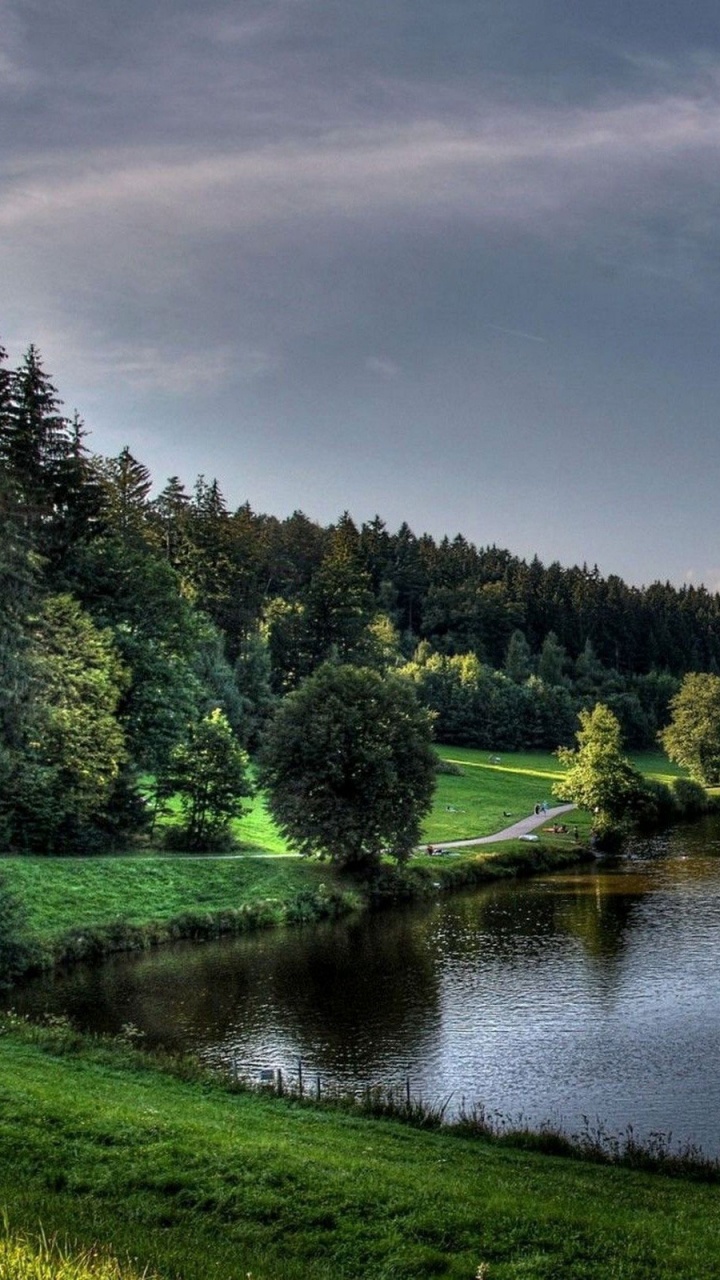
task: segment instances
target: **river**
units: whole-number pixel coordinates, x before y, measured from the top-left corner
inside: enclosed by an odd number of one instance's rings
[[[79,1026],[113,1033],[132,1022],[150,1045],[192,1050],[212,1064],[236,1065],[256,1078],[262,1069],[278,1069],[295,1078],[300,1058],[306,1080],[355,1087],[380,1083],[404,1087],[451,1112],[477,1102],[496,1115],[536,1126],[546,1121],[572,1132],[600,1123],[609,1131],[661,1132],[678,1144],[697,1143],[709,1154],[720,1156],[720,823],[715,819],[636,847],[629,858],[441,898],[432,903],[326,926],[269,932],[200,946],[182,944],[47,976],[15,992],[14,1007],[22,1013],[65,1013]]]

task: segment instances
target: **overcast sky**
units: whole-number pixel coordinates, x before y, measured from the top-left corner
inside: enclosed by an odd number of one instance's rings
[[[379,513],[389,524],[506,546],[518,555],[592,564],[637,583],[666,578],[720,587],[720,11],[715,0],[683,5],[662,0],[338,0],[0,0],[0,336],[15,362],[34,340],[67,405],[84,416],[96,451],[112,455],[128,444],[161,486],[169,475],[217,477],[229,502],[282,516],[299,507],[325,524],[347,508],[358,522]]]

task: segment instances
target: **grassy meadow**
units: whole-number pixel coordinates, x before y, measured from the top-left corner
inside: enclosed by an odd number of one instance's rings
[[[0,1087],[4,1103],[0,1117],[0,1202],[15,1233],[43,1231],[86,1251],[95,1243],[131,1264],[124,1276],[148,1273],[172,1280],[415,1280],[429,1275],[464,1280],[695,1280],[715,1278],[720,1250],[720,1187],[551,1156],[242,1091],[162,1072],[130,1050],[63,1046],[60,1032],[20,1030],[0,1035]],[[44,1271],[42,1276],[85,1280],[85,1272]]]
[[[462,769],[461,775],[440,774],[431,812],[423,824],[422,839],[433,844],[494,834],[518,819],[532,813],[535,804],[545,800],[553,804],[552,787],[562,776],[563,770],[557,758],[550,752],[508,752],[498,756],[472,748],[439,746],[437,750],[442,759]],[[234,823],[233,832],[239,851],[281,854],[291,852],[268,813],[261,793],[251,800],[250,812]],[[663,754],[646,752],[632,754],[631,759],[644,774],[665,782],[682,775],[683,771],[669,762]]]
[[[289,855],[259,796],[255,797],[251,814],[237,822],[238,849],[230,855],[185,856],[148,849],[136,853],[106,857],[0,857],[0,875],[25,906],[30,940],[37,945],[80,957],[122,947],[122,929],[157,926],[156,936],[133,939],[132,946],[161,941],[166,936],[181,936],[171,926],[185,917],[184,936],[202,936],[203,924],[225,912],[254,911],[251,924],[272,925],[304,917],[301,907],[311,899],[323,911],[327,894],[352,897],[352,886],[330,865]],[[460,748],[439,748],[443,758],[461,767],[460,775],[440,774],[433,808],[424,825],[423,840],[434,844],[496,833],[516,818],[527,816],[541,799],[552,800],[551,787],[562,774],[558,760],[550,753],[509,753],[490,759],[486,753]],[[484,861],[490,874],[493,860],[530,851],[516,840],[464,851],[452,860],[456,863]],[[661,755],[635,758],[646,773],[667,780],[677,775]],[[571,818],[583,841],[589,829],[589,816],[578,813]],[[108,935],[97,947],[83,935],[96,928]],[[559,846],[574,843],[570,833],[565,837],[545,837]],[[431,862],[420,854],[411,864],[421,868]]]
[[[553,799],[552,788],[562,777],[563,769],[555,755],[546,752],[506,753],[497,756],[471,748],[438,747],[442,759],[458,766],[462,771],[461,775],[440,774],[432,811],[424,824],[423,837],[432,843],[489,835],[532,813],[535,805],[545,800],[551,805],[559,802]],[[630,756],[634,763],[647,776],[666,782],[685,774],[662,755],[654,753],[638,753]]]

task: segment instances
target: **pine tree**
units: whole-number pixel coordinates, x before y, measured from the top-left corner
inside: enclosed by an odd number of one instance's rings
[[[61,493],[63,468],[73,447],[69,421],[63,414],[56,389],[44,371],[37,348],[31,344],[19,369],[4,377],[0,392],[0,461],[28,526],[39,529],[51,520],[56,512]]]
[[[132,453],[126,445],[117,457],[103,460],[101,467],[103,494],[103,516],[108,529],[124,542],[142,543],[148,541],[148,495],[153,483],[149,471]]]

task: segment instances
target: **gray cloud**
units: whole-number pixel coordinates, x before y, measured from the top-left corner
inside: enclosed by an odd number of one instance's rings
[[[592,10],[560,0],[448,0],[441,6],[406,0],[249,0],[200,8],[194,0],[59,0],[40,22],[40,5],[1,0],[0,257],[4,299],[3,336],[13,349],[38,341],[67,400],[86,412],[100,448],[131,443],[160,474],[193,469],[243,476],[235,496],[272,508],[302,505],[328,519],[346,506],[451,531],[549,554],[602,561],[638,577],[661,558],[679,578],[712,538],[711,521],[700,517],[720,393],[716,362],[720,116],[720,47],[707,39],[709,7],[659,14],[655,5],[607,0]],[[643,537],[625,534],[634,503],[646,514],[664,507],[681,486],[688,536],[657,520]],[[550,470],[563,501],[551,507],[538,477]]]

